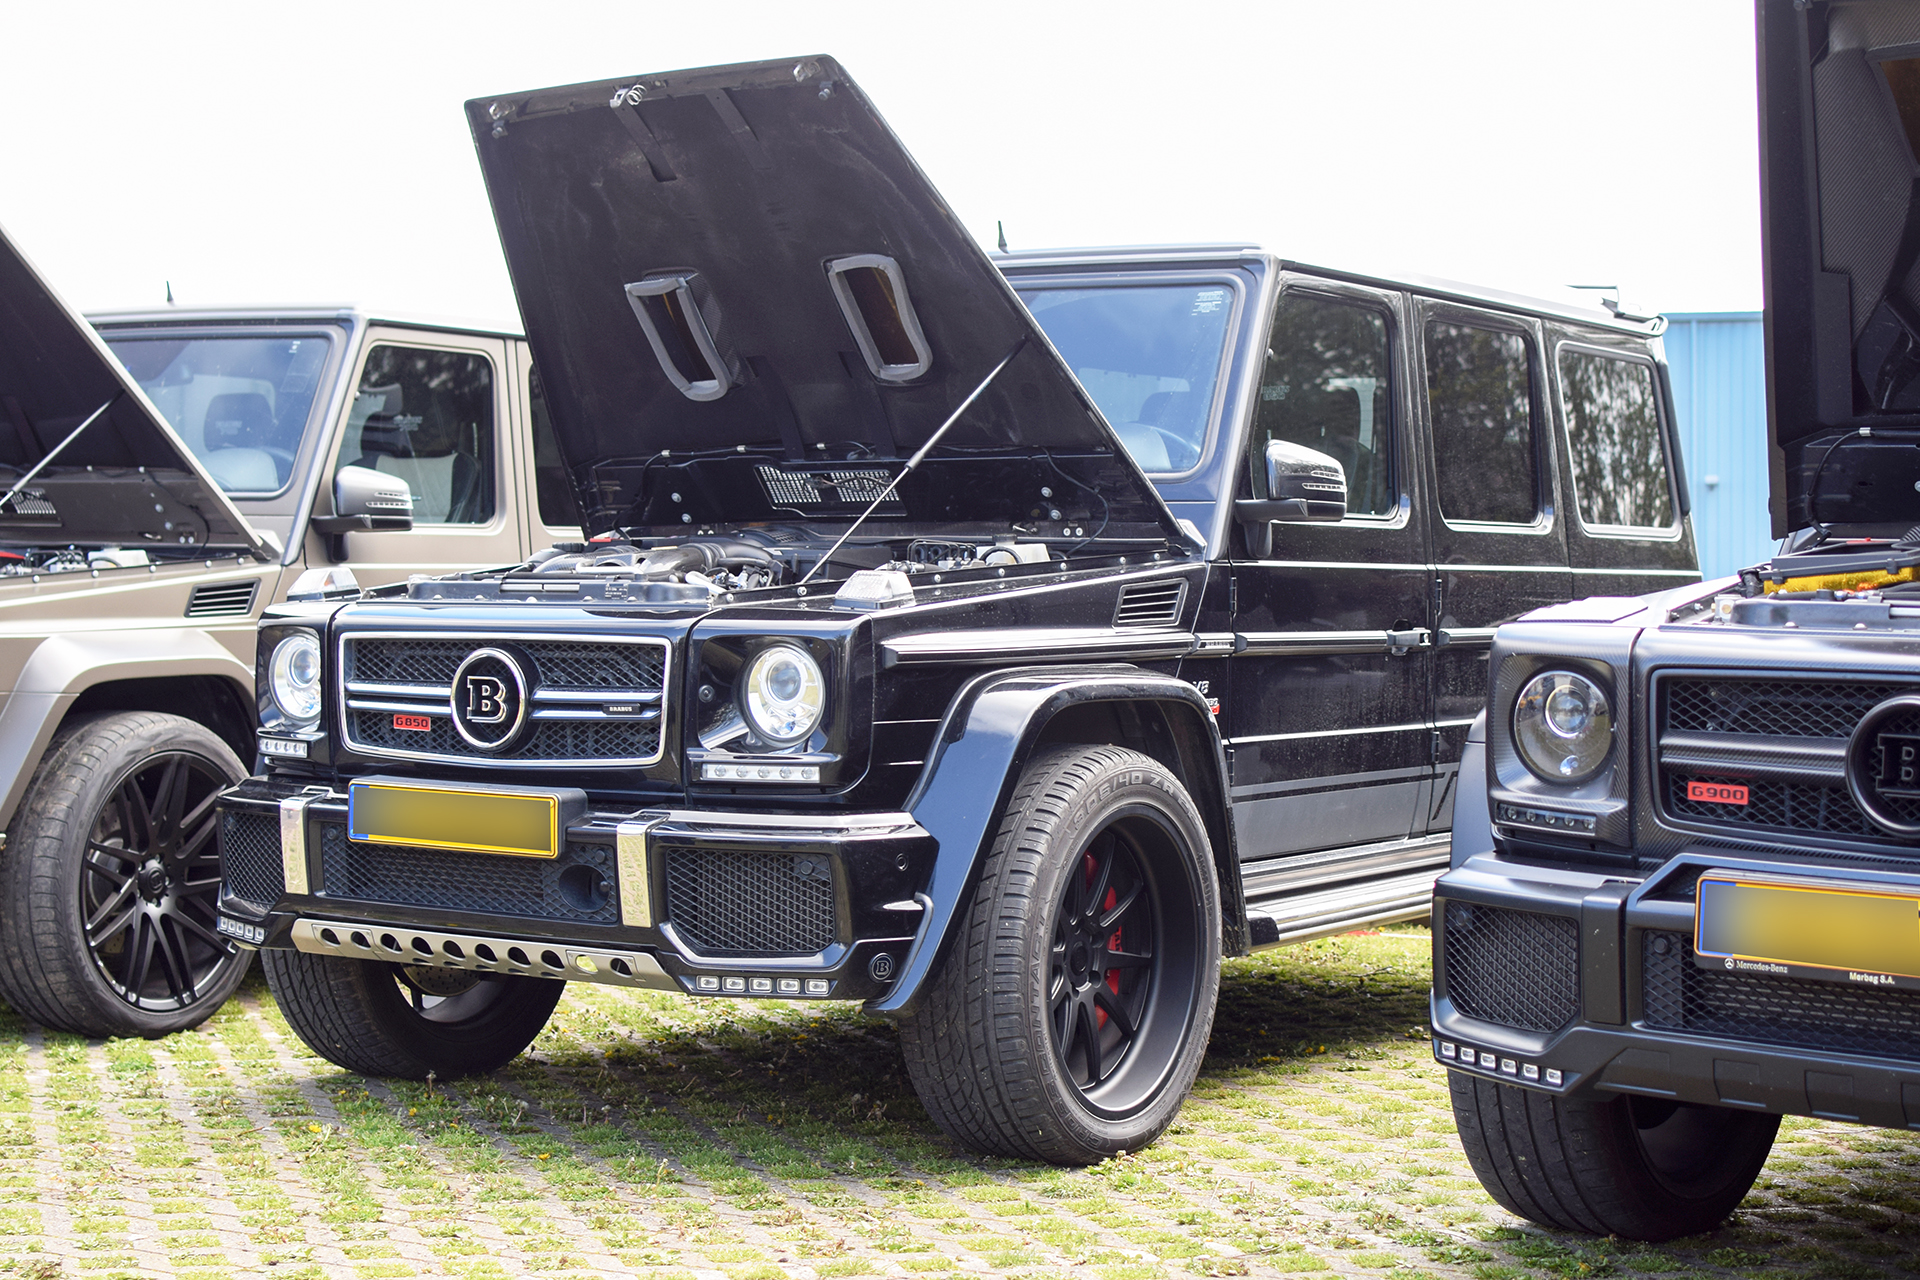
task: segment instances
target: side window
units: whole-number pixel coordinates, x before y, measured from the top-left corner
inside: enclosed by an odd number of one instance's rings
[[[1539,513],[1536,446],[1532,409],[1531,341],[1524,335],[1509,331],[1436,320],[1426,324],[1425,349],[1428,400],[1441,515],[1449,521],[1531,524]]]
[[[479,354],[379,345],[370,350],[340,450],[339,464],[367,467],[405,479],[413,492],[415,524],[486,524],[495,513],[494,479],[496,468],[493,372],[490,360]]]
[[[1564,411],[1572,457],[1575,494],[1581,520],[1586,525],[1668,529],[1674,523],[1666,457],[1655,396],[1653,368],[1645,363],[1571,349],[1562,351],[1559,360]]]
[[[557,441],[537,369],[529,366],[529,405],[534,452],[536,493],[539,515],[544,524],[551,527],[576,526],[582,524],[571,482],[558,450]]]
[[[1264,492],[1263,456],[1268,440],[1286,440],[1326,453],[1340,462],[1346,471],[1350,515],[1385,515],[1398,505],[1393,475],[1391,394],[1388,324],[1384,313],[1365,305],[1294,292],[1282,296],[1272,330],[1254,420],[1253,446],[1249,453],[1257,493]]]

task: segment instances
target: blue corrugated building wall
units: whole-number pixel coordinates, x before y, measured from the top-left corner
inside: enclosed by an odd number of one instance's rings
[[[1732,313],[1671,313],[1664,343],[1671,374],[1701,569],[1706,578],[1724,575],[1769,557],[1773,547],[1768,512],[1768,472],[1762,320],[1759,312]]]

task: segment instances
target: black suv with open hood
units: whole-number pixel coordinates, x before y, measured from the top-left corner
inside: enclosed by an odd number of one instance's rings
[[[811,58],[566,87],[469,103],[470,120],[564,461],[590,537],[514,566],[272,613],[260,632],[262,737],[272,767],[224,800],[222,931],[257,944],[288,1022],[320,1053],[356,1071],[419,1075],[490,1069],[525,1047],[571,979],[717,996],[858,1000],[896,1019],[927,1109],[962,1141],[1012,1155],[1084,1162],[1149,1142],[1170,1121],[1205,1052],[1222,954],[1423,914],[1445,855],[1455,774],[1495,623],[1601,580],[1635,592],[1698,577],[1673,457],[1657,324],[1440,284],[1316,270],[1244,246],[989,257],[979,250],[838,65]],[[1618,463],[1634,484],[1625,495],[1596,478]]]
[[[1654,1239],[1704,1230],[1726,1216],[1753,1182],[1784,1113],[1920,1128],[1920,406],[1920,5],[1879,0],[1761,0],[1756,8],[1764,206],[1767,381],[1778,555],[1730,580],[1641,599],[1597,599],[1541,611],[1497,634],[1487,715],[1468,743],[1451,869],[1436,886],[1435,1055],[1449,1070],[1463,1142],[1484,1185],[1506,1207],[1544,1224]]]

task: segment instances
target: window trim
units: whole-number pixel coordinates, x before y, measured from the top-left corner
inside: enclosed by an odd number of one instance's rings
[[[494,441],[493,446],[494,510],[485,522],[472,523],[415,521],[409,530],[447,534],[493,534],[505,529],[508,512],[513,504],[510,498],[511,477],[507,472],[504,419],[508,403],[502,376],[502,365],[484,345],[467,346],[448,341],[403,340],[396,334],[376,327],[365,336],[350,376],[343,385],[344,397],[328,465],[320,473],[320,484],[331,506],[333,502],[333,481],[339,469],[346,442],[346,423],[372,353],[383,346],[475,356],[485,361],[491,372]],[[435,331],[411,331],[424,338]]]
[[[1219,284],[1229,289],[1233,303],[1224,329],[1212,400],[1206,412],[1205,431],[1195,463],[1184,471],[1166,472],[1141,470],[1154,485],[1175,484],[1196,479],[1210,465],[1223,434],[1222,419],[1230,392],[1228,384],[1246,310],[1246,281],[1239,275],[1223,270],[1056,272],[1008,275],[1008,284],[1017,295],[1036,289],[1081,289]],[[1033,324],[1044,339],[1046,330],[1036,314]],[[1122,451],[1125,447],[1111,423],[1107,423]],[[1061,361],[1079,381],[1071,366],[1061,354]]]
[[[1526,318],[1473,310],[1433,299],[1421,315],[1417,337],[1421,365],[1420,396],[1426,423],[1434,487],[1433,500],[1435,515],[1448,529],[1463,532],[1531,536],[1552,533],[1556,516],[1553,499],[1552,446],[1542,436],[1552,436],[1552,413],[1546,403],[1546,371],[1543,364],[1541,335]],[[1528,352],[1529,417],[1532,439],[1535,517],[1528,522],[1452,519],[1446,513],[1440,485],[1439,454],[1429,376],[1427,328],[1436,322],[1520,336]]]
[[[1648,541],[1678,541],[1685,527],[1676,490],[1677,474],[1669,450],[1677,445],[1677,433],[1668,419],[1669,407],[1663,401],[1656,362],[1650,356],[1572,339],[1559,339],[1554,343],[1554,406],[1566,440],[1570,503],[1576,523],[1583,533],[1591,537]],[[1665,472],[1670,524],[1653,526],[1589,524],[1581,506],[1578,472],[1573,464],[1574,438],[1560,361],[1568,351],[1639,365],[1648,370],[1652,387],[1657,433]]]
[[[310,449],[317,425],[325,422],[331,399],[328,390],[338,378],[343,361],[342,349],[350,346],[351,334],[335,327],[299,325],[282,330],[250,326],[219,325],[197,326],[187,321],[178,326],[147,328],[104,323],[97,329],[102,340],[110,347],[116,339],[122,341],[266,339],[271,340],[318,338],[328,342],[328,352],[315,379],[315,391],[287,482],[272,490],[220,490],[229,500],[256,502],[285,497],[302,477],[301,458],[312,455]],[[204,470],[208,463],[187,444],[188,451]]]
[[[1258,416],[1266,350],[1271,349],[1272,328],[1289,296],[1301,296],[1372,312],[1385,319],[1384,350],[1386,361],[1389,422],[1388,491],[1395,501],[1385,513],[1357,513],[1352,511],[1329,528],[1403,529],[1411,519],[1412,504],[1409,466],[1404,463],[1408,449],[1401,384],[1404,378],[1395,357],[1403,328],[1391,294],[1376,292],[1348,292],[1341,282],[1310,276],[1290,276],[1280,279],[1252,372],[1245,431],[1245,460],[1249,470],[1233,480],[1236,488],[1244,478],[1249,484],[1257,461],[1252,446],[1252,433]]]

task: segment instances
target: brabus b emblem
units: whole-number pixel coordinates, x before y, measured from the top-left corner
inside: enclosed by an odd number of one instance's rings
[[[1905,798],[1920,797],[1920,735],[1892,733],[1876,734],[1876,746],[1879,757],[1879,769],[1875,784],[1881,795]]]
[[[496,752],[507,750],[518,741],[527,720],[529,705],[528,681],[520,660],[506,650],[491,647],[475,650],[466,657],[455,672],[450,692],[449,707],[454,727],[464,742],[483,751]]]
[[[1920,840],[1920,807],[1913,802],[1920,799],[1920,694],[1904,694],[1886,699],[1868,711],[1858,722],[1849,738],[1845,758],[1845,775],[1848,791],[1857,806],[1883,831],[1910,841]]]
[[[466,718],[470,723],[488,725],[503,723],[507,718],[506,684],[496,677],[474,674],[469,674],[465,682]]]

